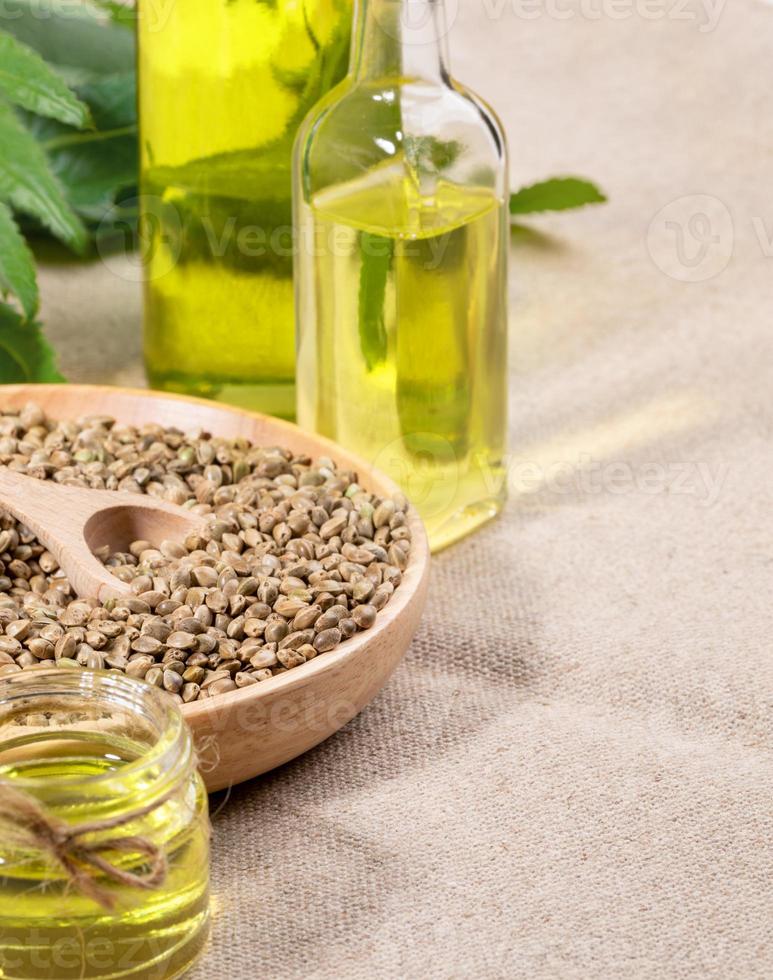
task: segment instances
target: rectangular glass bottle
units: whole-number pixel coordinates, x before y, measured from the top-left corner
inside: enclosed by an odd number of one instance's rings
[[[295,360],[292,273],[291,192],[291,148],[298,124],[310,107],[346,73],[351,25],[351,0],[276,0],[267,4],[250,0],[183,0],[177,3],[139,4],[139,91],[141,139],[141,245],[145,259],[144,329],[146,368],[153,387],[210,397],[285,417],[293,417]]]

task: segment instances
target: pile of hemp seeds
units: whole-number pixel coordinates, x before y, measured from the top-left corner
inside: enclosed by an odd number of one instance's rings
[[[359,631],[369,629],[400,583],[411,549],[404,496],[383,499],[360,488],[354,472],[338,469],[333,459],[297,455],[287,449],[152,424],[129,426],[103,415],[64,421],[51,421],[37,404],[29,403],[17,413],[0,414],[0,466],[69,486],[149,494],[202,515],[202,529],[181,541],[133,541],[127,553],[97,554],[115,576],[130,585],[133,595],[103,602],[76,596],[57,562],[29,530],[0,508],[0,675],[49,666],[115,670],[144,679],[184,704],[259,683],[331,650]]]

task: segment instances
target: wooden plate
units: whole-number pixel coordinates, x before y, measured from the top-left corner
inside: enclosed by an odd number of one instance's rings
[[[249,779],[294,758],[327,738],[354,717],[378,692],[402,658],[417,627],[425,603],[428,580],[429,552],[423,524],[413,510],[408,516],[413,538],[410,560],[398,588],[369,631],[358,633],[335,649],[281,675],[249,687],[183,706],[184,714],[193,731],[200,758],[202,774],[210,791]],[[327,455],[358,473],[361,486],[380,494],[392,494],[397,488],[387,477],[332,442],[274,418],[235,409],[204,400],[139,390],[85,385],[0,385],[0,408],[18,408],[32,399],[55,419],[106,413],[127,424],[153,422],[185,430],[200,427],[220,437],[245,437],[259,444],[280,445],[312,456]]]

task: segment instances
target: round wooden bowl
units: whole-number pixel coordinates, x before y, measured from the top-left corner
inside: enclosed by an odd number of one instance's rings
[[[341,643],[336,649],[276,677],[242,689],[183,706],[183,713],[192,729],[199,754],[202,774],[210,792],[259,775],[307,751],[346,724],[375,696],[402,658],[416,629],[425,603],[428,581],[429,553],[425,530],[414,510],[408,514],[412,535],[410,561],[390,602],[378,615],[374,627]],[[200,427],[213,434],[231,438],[241,436],[263,445],[281,445],[301,453],[330,456],[348,469],[356,470],[362,487],[385,496],[398,490],[391,480],[334,443],[281,420],[199,399],[140,390],[84,385],[0,385],[0,407],[4,410],[18,408],[33,400],[55,419],[105,413],[127,424],[156,423],[185,430]]]

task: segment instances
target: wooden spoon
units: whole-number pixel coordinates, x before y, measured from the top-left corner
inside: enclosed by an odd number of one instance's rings
[[[132,541],[143,539],[156,543],[169,539],[181,541],[189,534],[202,526],[203,519],[169,503],[144,495],[66,486],[28,476],[0,466],[0,505],[30,529],[53,555],[65,573],[77,595],[99,600],[132,594],[130,586],[114,576],[93,554],[94,549],[107,545],[111,551],[126,551]]]

